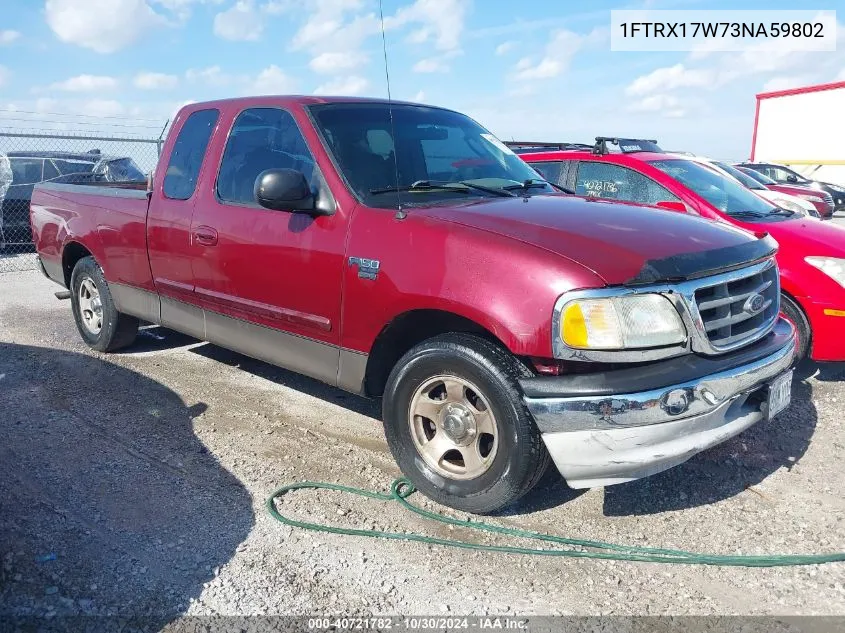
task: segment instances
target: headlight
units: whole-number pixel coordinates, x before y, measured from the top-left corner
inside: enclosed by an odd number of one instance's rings
[[[815,202],[820,203],[824,202],[824,198],[810,194],[797,194],[798,197],[811,202]]]
[[[807,263],[817,268],[837,282],[841,286],[845,287],[845,259],[829,257],[813,256],[809,256],[804,258]]]
[[[560,337],[567,346],[575,349],[608,350],[650,348],[682,343],[686,337],[686,331],[677,311],[669,300],[657,294],[644,294],[619,297],[574,299],[562,306],[560,318]]]

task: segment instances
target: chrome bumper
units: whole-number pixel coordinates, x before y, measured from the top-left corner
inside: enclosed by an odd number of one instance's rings
[[[670,468],[687,460],[694,455],[743,431],[765,417],[765,400],[749,397],[791,366],[794,356],[794,339],[790,338],[788,344],[765,357],[738,367],[695,380],[645,392],[596,397],[524,398],[542,434],[543,439],[558,469],[572,488],[583,488],[610,485],[635,480]]]

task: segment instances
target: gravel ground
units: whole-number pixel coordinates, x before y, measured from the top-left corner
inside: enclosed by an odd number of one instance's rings
[[[322,480],[385,491],[398,472],[386,447],[376,404],[222,349],[152,327],[125,354],[99,355],[83,345],[74,327],[68,302],[52,297],[59,288],[33,272],[0,275],[0,579],[0,615],[147,614],[165,624],[187,615],[325,614],[502,614],[845,615],[845,564],[773,569],[721,568],[545,558],[487,553],[302,531],[274,522],[262,507],[267,496],[282,482]],[[805,366],[795,382],[792,408],[773,423],[759,424],[735,439],[669,471],[641,481],[602,490],[571,491],[552,472],[528,500],[492,521],[505,525],[614,542],[720,553],[812,553],[845,550],[845,472],[843,468],[845,365]],[[340,525],[478,539],[402,511],[394,504],[308,491],[291,494],[280,506],[288,515]]]

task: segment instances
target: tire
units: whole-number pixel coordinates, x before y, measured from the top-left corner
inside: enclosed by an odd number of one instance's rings
[[[533,374],[502,348],[484,339],[469,334],[447,334],[426,340],[409,351],[399,360],[388,378],[383,398],[383,415],[388,445],[403,474],[424,494],[438,503],[460,510],[478,514],[488,514],[512,505],[535,486],[547,469],[550,459],[535,423],[523,402],[517,380]],[[416,411],[427,415],[411,415],[412,405]]]
[[[807,357],[809,353],[812,337],[812,331],[809,323],[801,308],[791,298],[784,294],[781,294],[781,314],[794,326],[796,333],[796,343],[795,364]]]
[[[77,328],[82,338],[89,347],[101,352],[111,352],[130,345],[136,338],[139,322],[136,318],[117,311],[107,283],[100,267],[92,257],[86,257],[79,260],[72,271],[70,287],[72,309]]]

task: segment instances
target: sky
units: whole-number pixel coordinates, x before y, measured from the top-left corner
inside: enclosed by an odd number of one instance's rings
[[[467,113],[504,140],[589,142],[597,135],[654,138],[666,149],[689,151],[730,160],[747,158],[751,141],[756,93],[845,79],[845,2],[827,0],[820,9],[839,9],[837,52],[749,51],[741,53],[689,52],[611,52],[609,35],[610,9],[677,9],[692,8],[795,9],[795,3],[778,0],[744,2],[680,0],[633,0],[577,2],[570,0],[382,0],[391,97],[448,107]],[[317,94],[387,96],[379,0],[0,0],[0,129],[66,127],[93,128],[156,137],[165,123],[184,103],[251,94]]]

